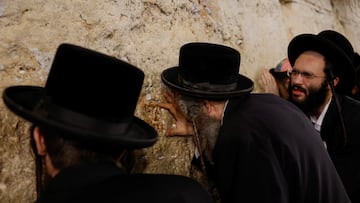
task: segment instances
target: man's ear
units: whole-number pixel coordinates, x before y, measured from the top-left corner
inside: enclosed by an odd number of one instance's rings
[[[335,77],[333,80],[332,78],[334,86],[336,86],[339,82],[340,78],[339,80],[339,77]]]
[[[214,108],[213,104],[209,101],[208,100],[204,100],[203,103],[204,109],[205,107],[205,112],[209,115],[213,112]]]
[[[223,108],[224,106],[219,103],[212,101],[204,100],[203,102],[205,110],[208,115],[213,118],[220,119],[221,119],[222,115]]]
[[[337,76],[335,77],[332,71],[330,70],[332,69],[326,69],[325,72],[327,75],[327,79],[329,83],[330,84],[331,84],[335,87],[339,82],[340,79]]]
[[[46,155],[47,151],[46,153],[46,147],[44,137],[39,128],[39,127],[36,126],[33,130],[33,134],[34,138],[37,151],[38,155],[42,156]]]

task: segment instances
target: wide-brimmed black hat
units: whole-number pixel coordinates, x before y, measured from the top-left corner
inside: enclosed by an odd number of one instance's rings
[[[45,87],[33,86],[14,86],[6,88],[3,94],[3,99],[8,108],[18,115],[38,125],[48,127],[64,132],[64,135],[71,135],[70,139],[74,139],[83,142],[111,145],[128,148],[140,148],[147,147],[155,143],[157,139],[157,132],[145,122],[134,116],[134,113],[143,82],[144,74],[141,70],[134,66],[125,62],[110,56],[71,44],[61,44],[58,48],[49,73]]]
[[[326,59],[332,63],[333,67],[332,71],[335,77],[336,75],[341,79],[335,89],[339,93],[347,93],[351,90],[355,83],[354,74],[354,69],[352,61],[353,61],[354,53],[353,47],[347,38],[341,34],[335,31],[331,30],[325,30],[316,35],[312,34],[301,34],[293,38],[290,42],[288,48],[288,57],[292,66],[294,66],[294,64],[299,55],[306,51],[314,51],[324,55]]]
[[[199,42],[194,42],[183,45],[180,49],[179,60],[179,65],[175,67],[169,68],[163,71],[161,75],[162,81],[168,86],[178,91],[182,94],[193,97],[205,99],[212,99],[217,100],[228,99],[248,94],[253,90],[253,82],[248,78],[239,74],[240,66],[240,53],[234,49],[223,45]]]

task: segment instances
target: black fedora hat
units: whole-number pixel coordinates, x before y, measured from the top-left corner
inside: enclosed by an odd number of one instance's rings
[[[8,108],[18,115],[38,125],[43,126],[50,127],[65,133],[65,135],[71,135],[70,139],[74,139],[84,142],[95,143],[130,148],[140,148],[147,147],[155,143],[157,139],[157,132],[145,122],[134,116],[134,113],[143,82],[144,74],[141,70],[134,66],[118,59],[101,53],[71,44],[61,44],[58,48],[49,73],[45,87],[33,86],[12,86],[5,89],[3,93],[3,99]]]
[[[335,77],[336,75],[341,79],[335,89],[339,93],[347,93],[351,90],[355,83],[353,62],[354,52],[353,48],[351,44],[346,37],[339,33],[335,31],[331,30],[325,30],[316,35],[312,34],[301,34],[293,38],[290,42],[288,48],[288,57],[292,66],[293,66],[295,62],[299,55],[306,51],[314,51],[324,55],[326,59],[332,63],[333,67],[332,71]]]
[[[224,99],[228,99],[248,94],[253,90],[253,82],[248,78],[239,74],[240,66],[240,53],[234,49],[223,45],[200,42],[194,42],[183,45],[180,49],[179,60],[179,65],[165,70],[161,73],[161,78],[164,84],[176,90],[185,95],[198,98],[219,100]]]

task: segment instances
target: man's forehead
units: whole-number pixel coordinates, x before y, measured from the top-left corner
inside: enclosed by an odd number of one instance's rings
[[[296,69],[301,67],[316,68],[320,68],[318,67],[324,68],[325,66],[325,56],[315,51],[306,51],[299,55],[299,56],[295,61],[294,68]]]
[[[310,50],[306,51],[305,51],[301,54],[300,54],[298,58],[303,55],[312,56],[310,57],[318,58],[320,60],[325,60],[325,56],[322,54],[318,52]]]

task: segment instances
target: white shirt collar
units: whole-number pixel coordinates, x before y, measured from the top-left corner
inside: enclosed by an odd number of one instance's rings
[[[227,106],[227,105],[229,101],[228,99],[225,103],[224,108],[222,115],[221,121],[221,125],[223,125],[223,120],[224,116]]]
[[[314,125],[315,129],[319,132],[320,132],[321,126],[326,113],[328,109],[330,103],[332,99],[331,97],[321,113],[319,117],[317,118],[314,116],[310,116],[310,118],[312,122]]]

